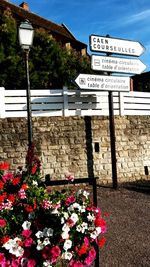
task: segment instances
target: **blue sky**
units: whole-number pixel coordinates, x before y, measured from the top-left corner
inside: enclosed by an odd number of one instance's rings
[[[136,41],[140,42],[146,49],[143,55],[138,58],[147,66],[146,71],[150,71],[150,0],[128,0],[124,1],[120,0],[73,0],[27,0],[31,12],[35,13],[41,16],[58,24],[64,23],[74,35],[78,40],[87,44],[89,49],[89,36],[92,34],[106,36],[104,35],[108,34],[112,37]],[[10,0],[11,3],[19,5],[23,1],[15,0]]]

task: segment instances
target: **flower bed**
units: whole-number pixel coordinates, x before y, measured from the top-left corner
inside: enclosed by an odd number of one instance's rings
[[[77,190],[67,187],[60,191],[56,190],[49,193],[44,185],[41,181],[40,172],[40,166],[39,162],[36,158],[32,159],[26,170],[19,169],[14,173],[9,171],[9,164],[5,162],[0,164],[0,208],[1,212],[0,217],[0,266],[5,267],[18,267],[22,266],[27,267],[40,267],[63,266],[79,267],[90,266],[96,257],[96,246],[102,247],[105,242],[106,223],[102,216],[100,209],[93,206],[88,192],[82,189]]]

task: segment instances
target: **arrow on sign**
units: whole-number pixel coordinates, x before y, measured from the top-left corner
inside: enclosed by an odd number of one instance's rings
[[[130,91],[130,78],[128,77],[113,76],[99,75],[83,74],[79,74],[75,80],[76,83],[80,89],[94,90],[109,91]]]
[[[146,64],[145,66],[139,59],[132,59],[115,57],[111,57],[92,55],[91,58],[91,67],[93,70],[104,71],[117,72],[121,73],[138,74],[142,73],[146,68]]]
[[[145,50],[144,46],[141,45],[141,43],[134,41],[127,40],[114,38],[107,37],[94,35],[91,35],[90,38],[90,47],[91,51],[102,52],[118,54],[121,54],[134,56],[138,56],[142,55]]]

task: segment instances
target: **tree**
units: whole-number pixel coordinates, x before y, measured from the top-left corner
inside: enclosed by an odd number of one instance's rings
[[[72,50],[68,50],[59,43],[54,40],[44,29],[36,29],[34,39],[33,45],[30,50],[29,58],[29,62],[30,78],[31,88],[61,88],[65,85],[69,86],[73,86],[72,80],[81,72],[87,73],[86,72],[90,73],[90,64],[88,58],[79,56],[76,52]],[[3,86],[8,89],[26,88],[25,65],[23,57],[23,52],[19,46],[17,30],[17,24],[10,11],[11,10],[6,10],[0,16],[0,29],[1,33],[0,38],[0,86]]]

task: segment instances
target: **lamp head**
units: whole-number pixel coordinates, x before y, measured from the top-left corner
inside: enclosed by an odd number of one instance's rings
[[[25,20],[25,22],[22,22],[19,27],[19,40],[20,46],[21,46],[23,50],[29,50],[32,45],[33,42],[34,30],[31,24],[28,20]]]

